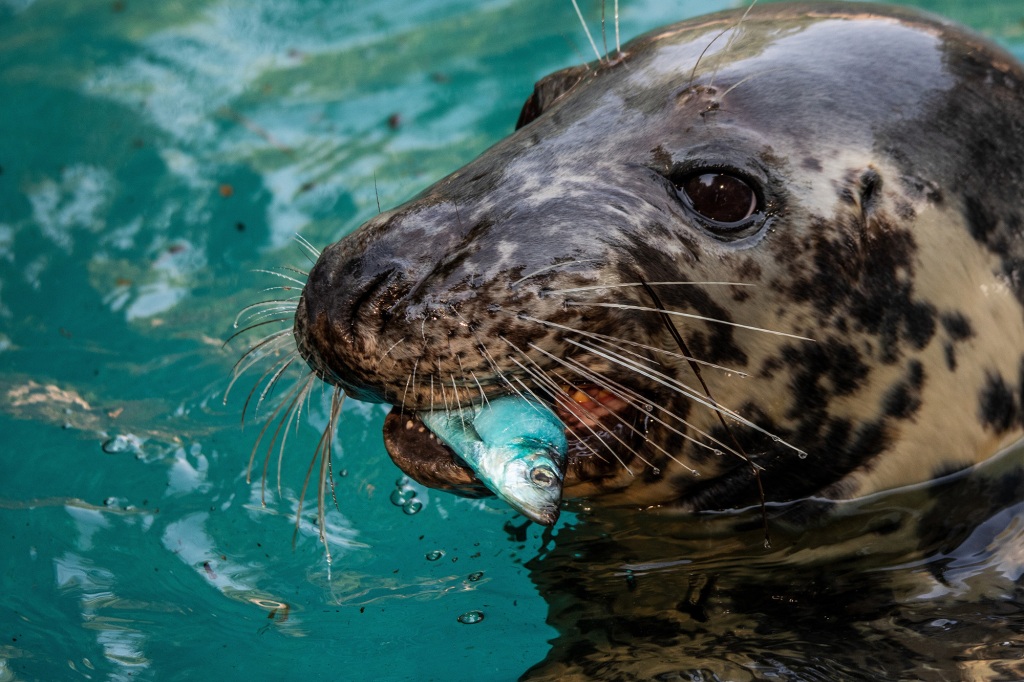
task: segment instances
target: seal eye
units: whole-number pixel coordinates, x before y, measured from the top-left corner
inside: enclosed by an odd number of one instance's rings
[[[702,218],[709,223],[709,227],[718,232],[731,232],[746,225],[746,221],[758,211],[758,196],[752,187],[744,180],[736,176],[718,172],[691,175],[678,186],[684,195],[690,207]]]

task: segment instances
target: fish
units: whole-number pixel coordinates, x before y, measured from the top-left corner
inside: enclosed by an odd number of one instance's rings
[[[555,525],[559,515],[567,456],[567,443],[564,424],[551,409],[539,401],[519,396],[501,396],[479,405],[456,409],[420,412],[418,416],[431,432],[450,448],[471,468],[482,483],[515,510],[535,522],[547,526]]]

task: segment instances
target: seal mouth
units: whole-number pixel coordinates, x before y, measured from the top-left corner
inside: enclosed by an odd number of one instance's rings
[[[383,433],[386,449],[393,462],[407,475],[425,486],[449,491],[463,496],[476,498],[494,495],[457,453],[439,439],[427,426],[417,413],[395,406],[384,421]],[[589,384],[576,386],[564,385],[553,401],[545,402],[565,425],[565,437],[571,443],[566,465],[565,483],[570,486],[590,475],[582,470],[593,467],[583,442],[587,439],[607,439],[630,406],[629,402],[602,388]]]

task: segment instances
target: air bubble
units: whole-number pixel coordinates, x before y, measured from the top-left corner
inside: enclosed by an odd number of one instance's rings
[[[772,441],[776,443],[780,443],[782,442],[782,438],[778,436],[774,435],[771,436]]]
[[[724,451],[723,451],[719,449],[714,449],[713,452],[714,455],[720,457],[724,455]]]
[[[104,442],[101,447],[104,452],[110,454],[122,454],[132,452],[138,452],[141,443],[137,437],[131,434],[119,434]]]
[[[485,574],[481,571],[477,571],[479,572],[474,572],[468,575],[467,578],[470,582],[476,582],[480,580]]]
[[[798,454],[798,458],[802,460],[806,459],[808,457],[808,453],[803,451],[799,451]]]
[[[461,623],[466,624],[475,624],[480,622],[484,619],[484,615],[482,611],[474,610],[475,611],[470,611],[458,616],[457,620]]]
[[[418,513],[423,507],[423,503],[418,500],[411,499],[402,506],[403,512],[408,515],[414,515]]]
[[[445,556],[445,552],[442,550],[434,550],[425,554],[425,559],[432,562],[439,560]]]
[[[415,490],[405,490],[397,489],[391,493],[390,498],[391,503],[396,506],[403,506],[411,502],[416,495]]]
[[[652,467],[652,473],[654,476],[658,476],[662,473],[660,468],[656,467]]]

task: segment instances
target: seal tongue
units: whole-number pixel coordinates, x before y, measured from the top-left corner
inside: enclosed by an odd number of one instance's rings
[[[488,404],[449,411],[424,412],[419,414],[421,421],[471,468],[484,485],[515,509],[537,523],[553,525],[558,518],[567,448],[563,424],[551,410],[541,403],[514,396],[507,396],[491,400]]]

